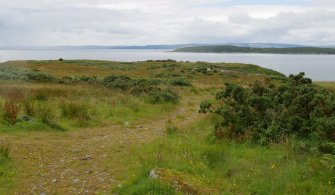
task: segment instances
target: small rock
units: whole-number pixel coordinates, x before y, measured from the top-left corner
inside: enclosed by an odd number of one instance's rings
[[[152,179],[158,179],[159,177],[159,176],[156,171],[155,169],[154,169],[150,171],[149,177]]]
[[[92,156],[91,155],[87,155],[83,157],[82,160],[91,160],[92,158]]]
[[[74,179],[73,182],[75,184],[79,183],[81,181],[78,179]]]
[[[46,195],[46,193],[45,192],[41,192],[40,195]]]
[[[125,126],[129,126],[131,124],[129,122],[125,122],[124,124]]]
[[[53,179],[52,182],[53,183],[57,183],[57,179]]]
[[[28,116],[23,116],[19,119],[22,121],[31,121],[32,119]]]

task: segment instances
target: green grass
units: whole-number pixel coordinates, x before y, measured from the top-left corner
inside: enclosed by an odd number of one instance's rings
[[[97,114],[101,115],[105,118],[109,120],[114,121],[117,123],[123,124],[127,122],[131,123],[142,122],[142,123],[151,119],[156,118],[174,110],[176,107],[176,105],[168,103],[155,104],[151,104],[140,98],[136,97],[123,96],[116,100],[111,100],[111,102],[102,102],[98,103],[97,108]]]
[[[316,82],[316,84],[321,86],[324,87],[334,89],[335,87],[335,82]]]
[[[163,194],[166,195],[172,195],[176,194],[175,190],[172,187],[165,183],[155,180],[149,179],[147,174],[151,171],[149,170],[143,170],[136,179],[133,180],[132,183],[126,184],[125,186],[115,189],[114,192],[121,195],[133,194],[134,195],[140,195],[144,194],[159,195]]]
[[[190,175],[219,194],[226,193],[245,194],[335,194],[335,156],[323,156],[320,154],[298,154],[293,151],[291,144],[275,145],[270,147],[256,146],[249,144],[241,144],[228,141],[224,141],[218,142],[214,141],[210,135],[212,127],[211,122],[212,118],[208,118],[193,125],[181,134],[168,134],[164,139],[158,140],[145,147],[141,150],[137,149],[138,155],[128,160],[139,163],[142,167],[141,171],[131,170],[130,173],[137,173],[138,177],[134,177],[121,188],[115,189],[122,194],[139,194],[143,192],[139,189],[146,189],[146,193],[162,185],[149,178],[149,171],[155,168],[161,168],[177,171],[186,175]],[[198,186],[200,184],[194,183],[190,185]],[[166,185],[171,186],[167,183],[162,182]]]
[[[139,97],[123,96],[119,96],[114,99],[105,99],[101,100],[94,98],[86,98],[75,102],[63,100],[45,101],[36,101],[34,115],[29,117],[31,117],[31,121],[19,121],[14,124],[10,124],[2,119],[0,119],[0,132],[12,132],[25,131],[29,132],[33,131],[66,130],[99,126],[106,124],[112,124],[112,123],[133,125],[137,123],[143,123],[151,119],[158,118],[162,118],[168,113],[176,109],[177,105],[169,103],[151,104],[144,99]],[[25,115],[23,108],[18,118],[20,118]]]
[[[5,146],[1,145],[0,146],[0,194],[8,194],[10,189],[14,186],[14,182],[13,179],[14,175],[14,171],[12,163],[13,163],[10,158],[8,149]]]

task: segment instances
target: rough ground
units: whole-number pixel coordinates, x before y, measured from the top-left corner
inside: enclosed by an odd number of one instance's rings
[[[38,132],[31,133],[31,135],[17,134],[10,135],[6,134],[0,134],[0,139],[10,147],[10,154],[15,163],[18,170],[16,181],[16,186],[12,194],[94,194],[99,193],[103,194],[108,193],[115,187],[122,184],[124,178],[128,176],[124,164],[124,159],[130,152],[131,148],[140,147],[145,144],[164,135],[164,131],[166,124],[166,120],[170,118],[175,119],[177,115],[182,116],[182,121],[178,122],[178,127],[192,123],[200,117],[196,111],[192,111],[179,109],[166,118],[162,119],[158,119],[146,124],[138,124],[138,126],[133,128],[120,125],[109,126],[102,128],[92,128],[84,129],[62,133]]]

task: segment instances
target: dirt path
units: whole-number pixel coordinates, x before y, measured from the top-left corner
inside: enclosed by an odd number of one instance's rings
[[[146,124],[141,124],[135,128],[129,128],[117,125],[101,128],[93,128],[61,133],[53,133],[47,132],[41,133],[35,132],[31,135],[27,137],[20,134],[16,135],[0,134],[0,139],[9,146],[11,155],[18,169],[18,176],[16,179],[17,187],[14,189],[13,194],[85,194],[108,193],[111,189],[121,184],[123,179],[127,173],[123,160],[134,146],[140,146],[164,135],[165,124],[168,117],[175,119],[176,115],[183,116],[183,120],[178,122],[178,126],[187,125],[202,117],[194,111],[180,109],[170,114],[167,118],[153,121]]]

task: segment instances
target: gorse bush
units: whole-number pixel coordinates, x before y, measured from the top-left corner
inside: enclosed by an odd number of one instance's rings
[[[215,126],[215,134],[217,138],[228,137],[236,139],[249,139],[255,142],[263,144],[280,141],[290,136],[295,136],[302,139],[322,140],[327,139],[335,141],[334,137],[335,123],[335,92],[320,88],[312,84],[311,79],[305,78],[303,73],[296,75],[290,75],[289,79],[278,85],[277,86],[266,82],[257,82],[250,88],[246,88],[232,84],[226,84],[225,90],[220,92],[216,95],[216,104],[215,109],[211,110],[212,106],[205,102],[201,106],[201,112],[211,111],[222,117],[222,121],[218,122]]]

